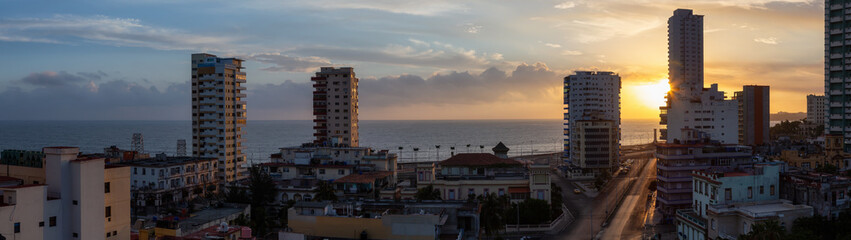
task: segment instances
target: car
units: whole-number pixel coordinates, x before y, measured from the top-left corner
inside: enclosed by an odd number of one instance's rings
[[[577,188],[573,190],[575,194],[580,194],[582,191],[579,189]]]

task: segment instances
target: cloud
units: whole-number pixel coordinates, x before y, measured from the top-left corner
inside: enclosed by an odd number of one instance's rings
[[[664,25],[664,22],[657,16],[634,16],[630,17],[620,16],[601,16],[594,18],[589,18],[581,20],[573,20],[568,23],[562,23],[555,26],[559,28],[563,28],[568,31],[578,33],[575,35],[571,35],[571,38],[575,38],[582,43],[588,43],[602,41],[618,37],[629,37]]]
[[[567,1],[569,2],[565,2],[555,5],[554,8],[559,9],[568,9],[572,8],[576,6],[577,5],[573,2]]]
[[[472,23],[468,23],[464,25],[465,29],[465,32],[472,34],[477,34],[481,30],[483,26],[474,24]]]
[[[754,41],[760,43],[775,45],[779,43],[778,39],[775,37],[768,37],[764,38],[755,38]]]
[[[548,47],[555,48],[560,48],[561,46],[560,44],[548,43],[543,44]]]
[[[259,8],[266,9],[270,6],[277,6],[285,8],[294,4],[304,4],[311,7],[323,9],[359,9],[380,11],[392,13],[413,15],[422,16],[433,16],[447,13],[465,11],[467,7],[457,1],[434,0],[428,1],[398,0],[348,0],[344,1],[322,0],[300,1],[281,1],[276,0],[272,1],[265,1],[258,5]]]
[[[584,54],[583,53],[579,51],[571,50],[566,50],[562,52],[562,55],[572,56],[576,56]]]
[[[369,62],[396,65],[420,67],[449,68],[447,69],[471,68],[476,69],[483,68],[489,65],[493,65],[501,61],[503,56],[497,53],[493,54],[479,53],[474,50],[467,49],[444,43],[438,42],[432,42],[427,45],[422,44],[408,45],[402,45],[392,44],[382,48],[373,49],[369,48],[343,48],[327,46],[307,47],[294,49],[288,52],[294,54],[311,56],[315,56],[326,59],[333,59],[337,62],[346,61]]]
[[[509,104],[515,102],[546,102],[551,100],[555,101],[560,93],[554,93],[550,90],[560,87],[559,76],[542,63],[531,64],[520,64],[510,73],[494,68],[489,68],[479,74],[475,74],[468,72],[453,72],[442,74],[436,74],[426,78],[414,75],[386,76],[388,77],[361,79],[359,84],[361,108],[410,106],[415,105],[422,105],[439,106],[452,105],[461,107],[489,103]]]
[[[20,82],[28,85],[35,86],[62,86],[82,82],[86,80],[82,77],[68,73],[63,71],[59,72],[47,71],[43,71],[45,72],[32,73],[25,77],[20,80]]]
[[[297,57],[289,56],[279,53],[262,53],[260,54],[253,54],[247,57],[247,59],[257,61],[257,62],[273,64],[274,66],[263,68],[261,70],[280,72],[310,72],[315,70],[319,67],[326,66],[333,66],[328,59],[317,57]]]
[[[107,45],[118,46],[143,47],[162,50],[189,50],[212,49],[227,49],[228,45],[235,41],[234,37],[208,36],[188,33],[174,29],[153,27],[145,25],[138,19],[126,18],[115,18],[104,16],[55,15],[49,18],[18,18],[0,19],[0,41],[52,43],[77,44],[88,42],[93,42]]]
[[[162,89],[146,84],[142,80],[135,81],[119,80],[112,78],[99,83],[74,74],[59,72],[52,74],[41,72],[29,76],[49,75],[52,79],[46,84],[38,85],[29,90],[17,85],[29,85],[22,79],[0,92],[0,111],[17,113],[0,115],[0,120],[186,120],[190,118],[190,86],[188,82],[169,83]],[[361,109],[374,112],[411,106],[439,107],[451,105],[460,109],[474,109],[485,103],[495,106],[529,106],[520,103],[557,104],[561,94],[561,76],[542,63],[517,65],[510,73],[493,67],[477,74],[469,72],[452,72],[423,77],[415,75],[388,76],[377,78],[361,78],[359,85]],[[310,119],[312,106],[312,83],[287,80],[272,84],[257,84],[247,83],[246,97],[249,119]],[[503,118],[511,118],[511,111],[501,112]],[[403,118],[406,112],[395,112],[395,118]]]

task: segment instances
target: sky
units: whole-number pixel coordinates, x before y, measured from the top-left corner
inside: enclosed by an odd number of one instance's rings
[[[310,78],[321,66],[353,66],[360,81],[360,119],[562,119],[563,109],[563,78],[576,70],[613,71],[622,77],[621,106],[623,119],[658,119],[658,106],[663,105],[667,74],[667,20],[676,8],[688,8],[704,16],[705,84],[716,83],[729,97],[743,85],[771,85],[771,112],[806,112],[806,94],[823,94],[824,2],[807,0],[631,0],[464,0],[409,1],[405,0],[320,0],[302,1],[130,0],[52,1],[8,0],[0,2],[0,113],[1,120],[190,120],[190,54],[200,52],[246,59],[248,120],[311,119]]]

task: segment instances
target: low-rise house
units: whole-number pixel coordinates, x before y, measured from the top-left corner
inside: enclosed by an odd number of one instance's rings
[[[226,227],[232,224],[234,220],[241,216],[247,216],[250,212],[250,206],[246,204],[232,204],[221,208],[209,209],[196,212],[187,217],[172,216],[152,217],[149,219],[141,220],[140,229],[137,229],[139,235],[139,239],[197,239],[190,237],[200,235],[211,228],[217,228],[226,230],[223,235],[236,237],[241,235],[238,231],[243,231],[241,227]],[[240,239],[238,238],[227,238],[230,239]]]
[[[795,205],[791,202],[779,199],[779,178],[782,163],[758,163],[752,168],[737,168],[721,167],[693,171],[692,189],[693,201],[692,208],[676,210],[676,226],[679,239],[735,239],[740,235],[746,234],[751,231],[753,225],[763,221],[776,220],[789,229],[796,218],[812,216],[812,207],[804,205]]]
[[[455,155],[445,160],[436,163],[431,170],[421,166],[417,167],[418,175],[423,174],[418,179],[417,188],[423,188],[430,185],[439,192],[442,199],[447,200],[466,200],[470,196],[487,195],[493,193],[500,196],[508,195],[512,201],[517,202],[530,198],[550,201],[550,169],[548,164],[531,164],[525,165],[516,160],[507,158],[506,154],[499,154],[503,157],[488,153],[464,153]]]
[[[851,199],[848,195],[851,191],[851,178],[840,176],[833,174],[809,172],[788,172],[781,175],[780,197],[791,201],[796,204],[802,204],[812,206],[816,215],[824,216],[830,219],[838,218],[839,214],[851,206]]]
[[[830,165],[837,167],[838,170],[848,170],[851,165],[851,153],[844,152],[843,136],[839,135],[827,135],[825,138],[825,150],[817,153],[810,153],[806,151],[790,150],[783,150],[778,158],[778,159],[787,163],[790,167],[794,167],[809,171],[816,169],[823,166]]]
[[[289,209],[288,222],[292,233],[301,235],[310,239],[422,239],[477,239],[479,230],[478,204],[458,201],[441,201],[443,202],[405,203],[375,202],[361,202],[333,204],[325,202],[299,202]]]

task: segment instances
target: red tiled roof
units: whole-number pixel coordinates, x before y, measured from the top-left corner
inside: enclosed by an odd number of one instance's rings
[[[502,165],[521,165],[521,163],[515,160],[509,159],[505,159],[501,158],[489,153],[464,153],[462,154],[458,154],[446,160],[441,161],[438,165],[445,166],[479,166]]]
[[[389,171],[376,171],[374,172],[356,173],[348,175],[334,181],[336,183],[371,183],[378,179],[387,177],[393,174]]]
[[[11,186],[7,187],[3,187],[1,188],[12,189],[25,188],[41,186],[45,186],[45,184],[23,184],[25,185]]]
[[[531,191],[529,187],[509,187],[508,192],[511,193],[530,193]]]

